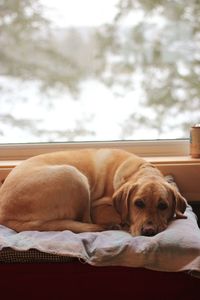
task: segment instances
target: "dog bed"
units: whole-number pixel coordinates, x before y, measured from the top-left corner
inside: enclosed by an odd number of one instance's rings
[[[75,258],[94,266],[126,266],[130,267],[143,268],[160,271],[173,272],[185,271],[200,278],[200,231],[197,223],[196,216],[193,212],[189,204],[186,210],[187,219],[181,220],[173,220],[166,230],[152,237],[139,236],[135,237],[124,231],[107,231],[96,233],[82,233],[76,234],[69,231],[51,232],[26,231],[18,233],[0,224],[0,262],[25,262],[29,261],[52,262],[65,262]]]

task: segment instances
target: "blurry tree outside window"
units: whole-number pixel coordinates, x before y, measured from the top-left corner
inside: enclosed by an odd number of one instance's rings
[[[200,0],[194,0],[108,0],[66,0],[0,0],[0,143],[85,141],[167,139],[188,138],[190,126],[200,121]]]

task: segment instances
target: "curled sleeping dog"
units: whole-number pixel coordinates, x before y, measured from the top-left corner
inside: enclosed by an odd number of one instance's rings
[[[186,202],[174,186],[168,183],[158,169],[140,157],[122,150],[112,149],[85,149],[57,152],[39,155],[26,160],[12,170],[0,189],[0,224],[4,225],[19,232],[24,230],[55,231],[70,230],[76,233],[91,231],[101,231],[112,228],[113,224],[123,225],[128,223],[128,229],[132,235],[141,235],[152,236],[166,229],[169,222],[174,218],[186,218],[183,214],[186,208]]]

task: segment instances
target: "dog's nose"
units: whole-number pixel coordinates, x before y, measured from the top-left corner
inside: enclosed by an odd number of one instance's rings
[[[144,226],[141,231],[141,234],[145,236],[154,236],[156,233],[156,231],[154,227],[150,226]]]

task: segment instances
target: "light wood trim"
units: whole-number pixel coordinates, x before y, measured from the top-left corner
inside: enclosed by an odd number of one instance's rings
[[[5,179],[12,169],[12,167],[8,168],[0,168],[0,183],[4,182],[3,181],[4,179],[5,181]]]
[[[179,188],[182,195],[189,201],[200,201],[200,161],[199,163],[177,164],[176,163],[172,164],[157,164],[157,166],[164,175],[168,175],[171,174],[174,178],[176,183]]]
[[[40,154],[49,152],[66,150],[88,148],[114,148],[123,149],[144,157],[177,156],[185,156],[189,155],[189,140],[157,140],[155,141],[117,141],[95,142],[56,143],[20,144],[0,144],[0,160],[16,160],[20,159],[22,160],[32,156]]]
[[[157,164],[184,164],[182,165],[189,164],[196,164],[200,163],[200,159],[196,158],[192,158],[189,156],[161,156],[153,157],[145,156],[147,157],[143,157],[149,161],[149,162]],[[0,168],[7,168],[14,167],[19,164],[22,160],[18,159],[19,160],[0,160]]]

